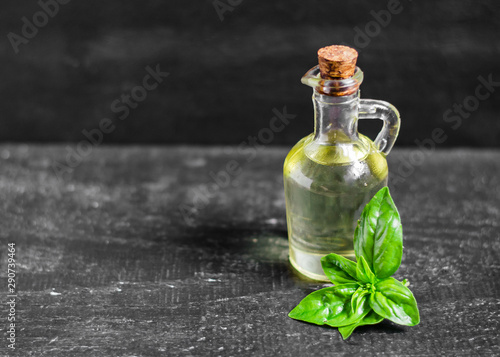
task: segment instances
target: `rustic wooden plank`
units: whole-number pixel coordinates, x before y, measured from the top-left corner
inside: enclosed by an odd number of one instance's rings
[[[432,153],[405,178],[401,166],[414,158],[416,150],[396,150],[389,157],[392,193],[404,222],[405,252],[398,278],[409,278],[421,312],[421,324],[410,329],[385,322],[379,326],[361,328],[345,343],[335,329],[306,324],[289,319],[286,315],[306,294],[324,285],[304,280],[296,275],[287,262],[287,243],[281,168],[287,150],[280,148],[262,149],[253,161],[233,148],[147,147],[98,147],[71,173],[59,180],[52,170],[53,162],[64,162],[63,146],[1,145],[0,150],[0,232],[2,239],[0,276],[6,281],[6,242],[15,242],[17,249],[19,296],[17,307],[18,338],[17,344],[19,355],[57,356],[270,355],[314,355],[326,350],[343,355],[442,355],[459,356],[500,354],[498,331],[500,324],[500,229],[500,152],[496,150],[443,150]],[[203,200],[198,193],[213,186],[212,172],[223,170],[229,160],[236,160],[243,168],[227,187],[219,188]],[[185,222],[179,207],[198,201],[191,222]],[[4,339],[0,346],[0,355],[9,354]],[[1,290],[3,301],[6,295],[4,286]]]

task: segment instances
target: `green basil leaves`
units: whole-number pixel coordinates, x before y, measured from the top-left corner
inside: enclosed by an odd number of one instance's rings
[[[290,312],[289,316],[296,319],[313,323],[320,325],[326,324],[329,322],[334,324],[340,321],[345,320],[352,311],[350,303],[352,295],[356,292],[357,284],[344,284],[342,285],[325,288],[315,291],[302,300],[301,303]]]
[[[356,258],[359,262],[360,257],[364,257],[372,270],[378,278],[384,278],[392,276],[398,269],[401,263],[403,246],[402,245],[402,228],[399,214],[386,186],[377,193],[365,207],[362,213],[354,235],[354,246]]]
[[[342,256],[336,255],[330,255],[328,259],[322,259],[321,262],[323,270],[325,274],[334,284],[355,283],[357,279],[356,263]]]
[[[400,282],[393,278],[389,277],[378,282],[375,286],[375,292],[370,297],[370,305],[376,313],[398,324],[412,326],[419,323],[419,313],[416,301],[411,291]]]
[[[364,208],[354,235],[354,247],[357,263],[333,253],[322,258],[321,262],[325,275],[336,285],[313,292],[301,301],[289,314],[291,318],[316,324],[337,327],[344,339],[348,338],[358,326],[377,324],[384,319],[388,319],[398,324],[412,326],[418,324],[420,320],[416,299],[408,288],[406,278],[403,283],[391,277],[400,266],[402,255],[402,228],[399,214],[387,187],[383,187]]]
[[[376,313],[372,310],[362,319],[361,319],[355,323],[345,326],[339,327],[339,331],[341,334],[344,340],[348,338],[351,335],[355,328],[366,325],[372,325],[380,323],[384,318]]]

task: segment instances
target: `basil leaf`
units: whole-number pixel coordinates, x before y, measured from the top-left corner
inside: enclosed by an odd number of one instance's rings
[[[374,274],[371,270],[368,264],[363,256],[361,256],[359,261],[357,262],[356,271],[357,279],[362,282],[366,283],[370,283],[374,284],[377,280]]]
[[[352,324],[345,326],[339,327],[339,331],[341,334],[344,340],[348,338],[357,327],[367,325],[373,325],[381,322],[384,318],[376,313],[372,310],[367,314],[367,315],[360,320]]]
[[[329,278],[331,282],[335,284],[339,284],[352,283],[356,281],[356,263],[342,256],[338,255],[334,253],[332,253],[321,258],[321,264],[325,275]]]
[[[369,292],[361,287],[360,286],[352,296],[347,308],[339,315],[332,319],[328,320],[326,324],[330,326],[335,327],[345,326],[356,322],[363,318],[367,314],[372,310],[369,304]]]
[[[399,214],[386,186],[377,193],[365,207],[362,213],[354,235],[354,247],[357,260],[359,261],[361,257],[365,258],[369,266],[378,278],[386,278],[394,274],[400,266],[402,257],[402,228]]]
[[[375,292],[370,295],[370,306],[379,315],[401,325],[413,326],[418,324],[420,320],[417,303],[411,291],[405,286],[402,283],[391,277],[378,282],[375,286]]]
[[[352,296],[358,288],[358,284],[345,284],[332,287],[325,288],[315,291],[307,296],[290,312],[288,316],[294,319],[300,320],[320,325],[322,325],[337,318],[344,319],[346,318],[346,310],[350,312],[350,302]]]
[[[352,296],[351,299],[351,310],[353,311],[357,309],[363,302],[364,304],[365,297],[370,294],[370,291],[360,286]]]

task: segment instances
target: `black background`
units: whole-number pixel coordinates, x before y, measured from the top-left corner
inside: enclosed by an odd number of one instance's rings
[[[77,142],[85,139],[81,131],[98,128],[101,118],[111,118],[117,129],[103,137],[103,143],[220,144],[238,144],[268,126],[275,107],[297,115],[291,124],[274,138],[272,144],[291,145],[311,131],[313,126],[311,89],[299,83],[301,76],[317,62],[317,48],[336,43],[348,44],[360,50],[358,64],[366,74],[361,97],[388,100],[401,111],[402,123],[398,146],[415,146],[415,140],[429,139],[434,128],[442,128],[448,139],[439,146],[500,146],[500,86],[456,127],[443,120],[443,114],[475,93],[479,76],[500,82],[500,4],[497,0],[469,1],[400,1],[401,12],[392,16],[385,26],[376,25],[373,13],[387,10],[389,1],[318,1],[280,0],[267,2],[222,0],[217,4],[234,4],[219,17],[214,1],[75,1],[60,6],[58,10],[28,43],[19,45],[17,55],[8,37],[9,33],[22,35],[23,17],[31,21],[41,7],[36,1],[3,0],[0,27],[4,35],[0,55],[0,140],[6,142]],[[111,103],[141,83],[149,64],[171,74],[121,121],[110,109]],[[362,123],[359,130],[373,135],[379,128],[373,123]],[[356,27],[373,35],[361,42]]]

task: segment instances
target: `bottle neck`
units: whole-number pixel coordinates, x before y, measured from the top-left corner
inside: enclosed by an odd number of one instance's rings
[[[358,124],[359,90],[351,94],[342,96],[331,96],[322,94],[314,89],[313,99],[315,114],[315,125],[314,140],[324,144],[334,144],[351,142],[358,140]]]

